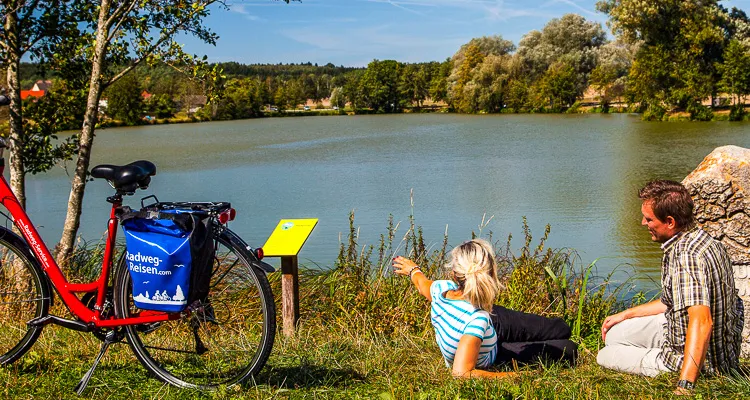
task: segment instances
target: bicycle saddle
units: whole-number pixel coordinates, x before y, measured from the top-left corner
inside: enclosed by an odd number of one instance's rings
[[[151,179],[150,177],[156,174],[156,167],[152,162],[144,160],[139,160],[123,166],[111,165],[106,164],[95,166],[91,171],[91,176],[95,178],[104,178],[119,192],[127,194],[133,194],[137,188],[143,189],[147,188]]]

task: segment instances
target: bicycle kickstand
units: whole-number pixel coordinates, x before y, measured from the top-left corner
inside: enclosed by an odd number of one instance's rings
[[[79,397],[86,388],[95,370],[103,356],[107,350],[110,344],[114,343],[115,341],[116,334],[114,330],[112,330],[106,333],[105,339],[101,346],[100,350],[91,367],[76,386],[74,389]]]

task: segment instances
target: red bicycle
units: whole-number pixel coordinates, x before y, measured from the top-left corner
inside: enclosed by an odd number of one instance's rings
[[[149,161],[139,161],[122,166],[100,165],[91,170],[92,177],[106,179],[116,192],[106,200],[112,204],[100,277],[91,283],[71,283],[65,277],[2,175],[4,164],[2,149],[6,147],[4,140],[0,145],[0,201],[10,215],[0,212],[15,225],[22,236],[17,235],[8,226],[0,227],[0,364],[9,364],[20,358],[35,343],[45,325],[54,324],[81,332],[91,332],[102,341],[101,349],[92,366],[76,387],[78,394],[82,393],[95,369],[110,344],[125,340],[141,363],[160,380],[180,387],[211,389],[221,385],[238,385],[260,371],[269,357],[275,336],[275,306],[266,274],[274,271],[271,266],[261,261],[262,250],[252,248],[226,226],[236,213],[229,203],[156,203],[149,207],[201,214],[212,219],[211,235],[215,252],[208,296],[191,304],[183,311],[175,313],[141,310],[133,302],[131,278],[123,256],[115,257],[115,245],[120,213],[123,209],[123,197],[147,187],[157,168]],[[52,288],[76,319],[67,319],[49,314],[54,299]]]

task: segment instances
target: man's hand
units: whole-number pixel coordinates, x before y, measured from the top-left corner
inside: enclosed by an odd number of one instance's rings
[[[625,316],[624,311],[616,314],[609,316],[604,320],[601,330],[602,336],[602,340],[605,341],[607,333],[611,327],[627,319]]]
[[[649,316],[666,312],[667,307],[658,299],[645,304],[640,305],[610,316],[605,319],[601,328],[602,334],[602,340],[606,340],[606,335],[613,326],[627,319],[638,317]]]

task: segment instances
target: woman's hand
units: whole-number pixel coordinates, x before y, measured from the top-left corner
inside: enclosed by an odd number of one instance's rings
[[[413,269],[418,267],[416,263],[409,259],[405,258],[401,256],[398,256],[393,259],[393,263],[394,273],[405,276],[409,276]]]
[[[428,301],[432,301],[430,290],[433,281],[428,279],[421,271],[418,265],[411,260],[397,255],[393,260],[394,273],[404,276],[409,277],[412,282],[421,295],[425,297]]]

